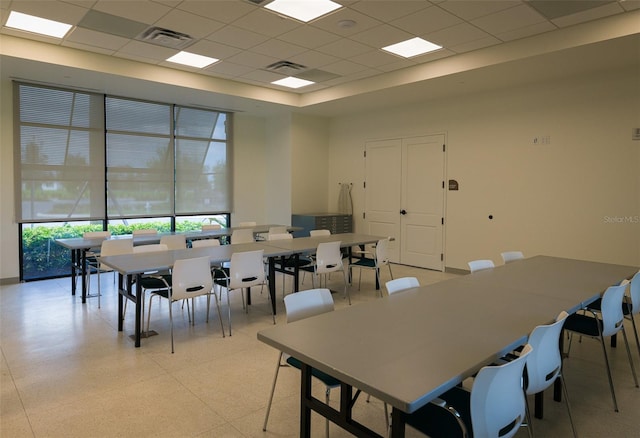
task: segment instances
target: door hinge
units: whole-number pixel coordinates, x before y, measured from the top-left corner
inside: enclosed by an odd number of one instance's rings
[[[363,184],[363,188],[366,189],[366,181],[364,181]]]
[[[446,146],[447,145],[443,144],[443,152],[446,152]]]
[[[367,154],[366,150],[363,152],[364,158],[366,158],[366,152]]]
[[[445,260],[444,259],[443,253],[441,253],[441,261]]]
[[[443,179],[442,184],[442,189],[446,188],[445,187],[445,182]]]
[[[363,219],[367,218],[366,217],[366,212],[363,212]]]
[[[441,224],[444,225],[444,219],[442,216],[441,220]]]

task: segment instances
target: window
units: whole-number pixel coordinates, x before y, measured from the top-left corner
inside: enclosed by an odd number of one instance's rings
[[[81,236],[83,231],[106,226],[115,234],[128,233],[132,229],[148,223],[162,231],[199,228],[202,221],[228,222],[231,209],[231,144],[228,133],[232,114],[217,111],[193,108],[15,82],[16,218],[20,224],[21,254],[21,279],[37,279],[58,276],[68,263],[69,256],[53,242],[53,238]]]
[[[14,89],[18,106],[14,119],[16,124],[15,135],[16,158],[19,162],[16,173],[16,219],[21,223],[69,220],[85,220],[100,219],[104,217],[105,194],[104,181],[104,152],[103,95],[16,83]]]

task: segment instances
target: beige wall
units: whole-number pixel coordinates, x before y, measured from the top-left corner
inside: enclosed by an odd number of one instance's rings
[[[460,183],[460,191],[446,193],[445,263],[447,267],[466,269],[468,259],[489,258],[500,263],[500,251],[521,249],[528,255],[543,254],[609,262],[640,265],[640,222],[615,223],[616,218],[637,217],[640,213],[640,142],[631,140],[632,128],[639,124],[638,71],[612,72],[489,92],[365,114],[333,119],[331,125],[329,177],[329,206],[336,202],[338,193],[330,189],[341,181],[354,181],[354,212],[357,228],[362,229],[364,163],[363,154],[365,140],[409,136],[445,132],[448,140],[447,175]],[[533,137],[550,135],[550,145],[533,145]]]
[[[18,278],[19,274],[18,245],[18,227],[15,222],[14,209],[14,182],[13,159],[13,124],[11,115],[13,108],[13,95],[12,82],[8,80],[1,80],[0,85],[0,206],[0,280],[8,278]]]

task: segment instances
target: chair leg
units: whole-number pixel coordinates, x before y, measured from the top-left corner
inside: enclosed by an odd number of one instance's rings
[[[557,378],[559,378],[562,387],[564,399],[567,407],[567,410],[574,438],[577,438],[577,434],[572,416],[566,385],[563,377],[560,373]]]
[[[225,335],[225,332],[223,324],[222,319],[221,311],[219,302],[218,297],[215,293],[213,293],[214,297],[214,301],[215,299],[218,315],[218,317],[220,321],[221,329],[223,337],[224,339]]]
[[[328,406],[329,405],[330,397],[330,388],[328,387],[326,387],[325,394],[325,402]],[[325,421],[326,427],[326,438],[329,438],[329,420],[327,417]]]
[[[634,380],[635,386],[637,388],[639,387],[638,380],[630,350],[630,349],[626,332],[626,331],[623,324],[621,331],[622,331],[627,353],[628,358]]]
[[[633,313],[630,313],[629,316],[630,317],[629,319],[631,320],[637,347],[639,356],[640,358],[640,341]]]
[[[174,351],[174,341],[173,324],[172,311],[173,303],[170,297],[169,298],[169,310],[170,322],[171,342],[171,352],[173,355]],[[187,305],[188,307],[188,302]]]
[[[229,336],[232,336],[231,321],[231,309],[229,293],[229,289],[227,287],[227,296],[228,314],[229,332]]]
[[[349,305],[351,305],[351,301],[350,296],[347,285],[347,274],[346,270],[343,269],[344,285],[344,294],[347,299],[348,297],[348,301]]]
[[[268,403],[264,421],[263,426],[263,431],[267,431],[267,424],[273,399],[274,394],[280,367],[281,367],[281,362],[283,354],[284,353],[280,352],[275,372],[271,390]]]
[[[606,345],[605,344],[604,339],[601,334],[599,337],[603,351],[605,362],[610,388],[613,403],[615,412],[619,412],[619,411],[615,394],[614,384],[613,383],[610,366],[606,349]]]
[[[526,392],[524,392],[525,404],[525,410],[526,424],[523,425],[526,426],[528,433],[529,438],[533,438],[533,424],[528,398]]]

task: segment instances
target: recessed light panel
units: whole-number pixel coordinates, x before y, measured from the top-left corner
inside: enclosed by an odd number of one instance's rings
[[[342,7],[343,6],[330,0],[275,0],[264,7],[280,14],[285,15],[306,23],[317,18]]]
[[[295,88],[293,89],[299,88],[310,85],[316,83],[311,81],[310,81],[293,77],[287,77],[273,82],[271,84],[283,86],[290,88]]]
[[[203,68],[208,66],[218,61],[218,59],[195,54],[188,52],[182,51],[167,59],[166,61],[185,65],[198,68]]]
[[[384,50],[406,58],[408,58],[424,54],[433,51],[441,49],[443,47],[417,37],[398,43],[382,48]]]
[[[67,33],[71,29],[72,25],[67,24],[22,13],[14,11],[11,11],[7,21],[5,27],[17,29],[58,38],[63,38]]]

